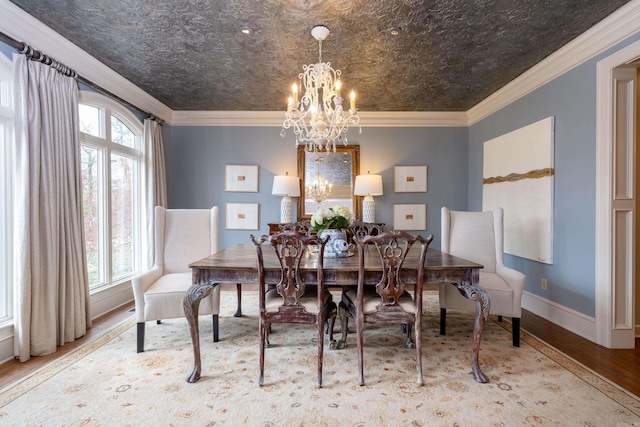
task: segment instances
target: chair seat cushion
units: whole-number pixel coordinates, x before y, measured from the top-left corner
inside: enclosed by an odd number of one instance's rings
[[[300,299],[300,303],[308,313],[318,313],[319,311],[317,300],[317,292],[316,287],[310,286],[306,286],[305,293]],[[267,312],[277,312],[279,307],[283,304],[283,298],[274,287],[273,289],[268,290],[265,294],[265,307]],[[323,302],[325,304],[331,296],[330,291],[325,291]]]
[[[183,306],[183,300],[186,292],[192,283],[192,275],[189,271],[188,273],[175,273],[163,275],[154,283],[149,288],[144,294],[145,306],[145,320],[158,320],[185,317]],[[215,314],[212,307],[219,307],[219,286],[213,290],[211,294],[200,302],[198,313],[199,315],[218,314],[216,310]]]
[[[501,277],[494,273],[480,272],[479,280],[481,285],[488,293],[490,300],[490,314],[500,315],[510,317],[514,316],[514,294],[513,290]],[[463,297],[453,285],[446,284],[440,286],[440,296],[441,308],[464,310],[465,311],[475,311],[475,303]],[[446,306],[443,302],[446,301]]]
[[[382,300],[380,295],[375,290],[374,286],[365,287],[365,291],[363,297],[363,312],[366,314],[375,312]],[[403,310],[408,313],[414,313],[415,308],[413,298],[409,292],[404,292],[399,299],[398,303]],[[346,297],[350,299],[355,306],[357,299],[357,287],[349,287],[345,292]]]

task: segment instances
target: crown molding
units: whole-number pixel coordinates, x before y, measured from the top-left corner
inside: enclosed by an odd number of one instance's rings
[[[76,71],[80,75],[144,111],[165,120],[171,117],[172,110],[162,103],[65,38],[9,1],[5,0],[0,0],[0,29],[8,35],[17,40],[28,44]]]
[[[640,31],[640,0],[632,0],[599,23],[543,60],[466,112],[359,112],[362,127],[460,127],[474,124],[632,35]],[[174,111],[30,15],[8,0],[0,0],[0,29],[15,39],[26,42],[78,72],[82,76],[141,109],[175,126],[268,126],[281,127],[283,119],[283,111]]]
[[[579,65],[634,34],[640,31],[640,0],[633,0],[625,5],[597,24],[540,62],[506,85],[467,111],[469,125],[472,125]]]
[[[281,127],[284,120],[284,111],[173,111],[169,124],[173,126],[256,126]],[[466,127],[468,124],[466,112],[358,112],[361,120],[360,125],[364,127]]]

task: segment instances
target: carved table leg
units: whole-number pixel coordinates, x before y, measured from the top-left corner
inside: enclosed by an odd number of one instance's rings
[[[455,285],[463,296],[475,302],[476,312],[473,335],[472,358],[472,369],[475,382],[484,383],[488,382],[488,378],[481,370],[479,362],[479,353],[482,335],[485,323],[488,318],[490,307],[490,300],[485,290],[477,285],[473,285],[470,281]]]
[[[233,316],[236,317],[241,317],[242,315],[241,302],[241,292],[242,286],[241,282],[236,284],[237,290],[237,310],[234,314]]]
[[[200,379],[201,369],[201,359],[199,337],[198,314],[200,301],[211,293],[213,289],[218,284],[194,284],[186,292],[183,302],[184,312],[189,325],[191,335],[194,358],[194,366],[192,371],[185,380],[190,383],[196,382]]]

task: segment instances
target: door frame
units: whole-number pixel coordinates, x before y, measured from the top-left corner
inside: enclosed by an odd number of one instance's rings
[[[631,63],[640,57],[640,40],[597,62],[596,151],[596,199],[595,250],[595,298],[596,342],[608,348],[635,348],[634,282],[633,271],[634,266],[635,244],[630,244],[617,240],[615,230],[617,226],[614,211],[613,201],[616,196],[614,186],[617,173],[614,158],[614,137],[616,113],[614,86],[614,68]],[[620,268],[628,270],[621,273],[631,278],[623,284],[616,279]],[[635,221],[633,207],[631,214],[632,219],[628,227],[635,228]],[[635,173],[635,160],[630,173]],[[621,257],[623,262],[615,261]],[[623,298],[615,297],[623,294]],[[635,186],[635,180],[631,185]]]

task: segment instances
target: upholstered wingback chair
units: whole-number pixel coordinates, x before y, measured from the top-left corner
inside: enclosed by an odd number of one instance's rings
[[[184,295],[192,283],[192,274],[189,264],[216,252],[218,239],[218,208],[206,209],[167,209],[157,206],[155,210],[155,226],[154,235],[155,259],[153,267],[148,271],[136,276],[132,279],[137,325],[137,352],[144,352],[145,321],[149,321],[185,317],[183,306]],[[213,314],[213,329],[214,341],[218,341],[218,317],[220,302],[220,287],[215,287],[211,294],[202,300],[199,307],[199,315]]]
[[[481,264],[485,267],[480,270],[479,276],[480,285],[486,290],[490,300],[490,313],[498,316],[501,321],[503,316],[512,318],[512,339],[514,347],[519,347],[520,339],[521,302],[525,281],[525,275],[504,265],[503,246],[503,209],[499,208],[489,212],[467,212],[451,211],[444,206],[441,211],[441,251],[465,259]],[[475,306],[473,302],[463,297],[453,285],[442,283],[439,288],[439,298],[441,311],[440,322],[440,332],[444,336],[446,323],[446,309],[452,309],[475,312]]]

